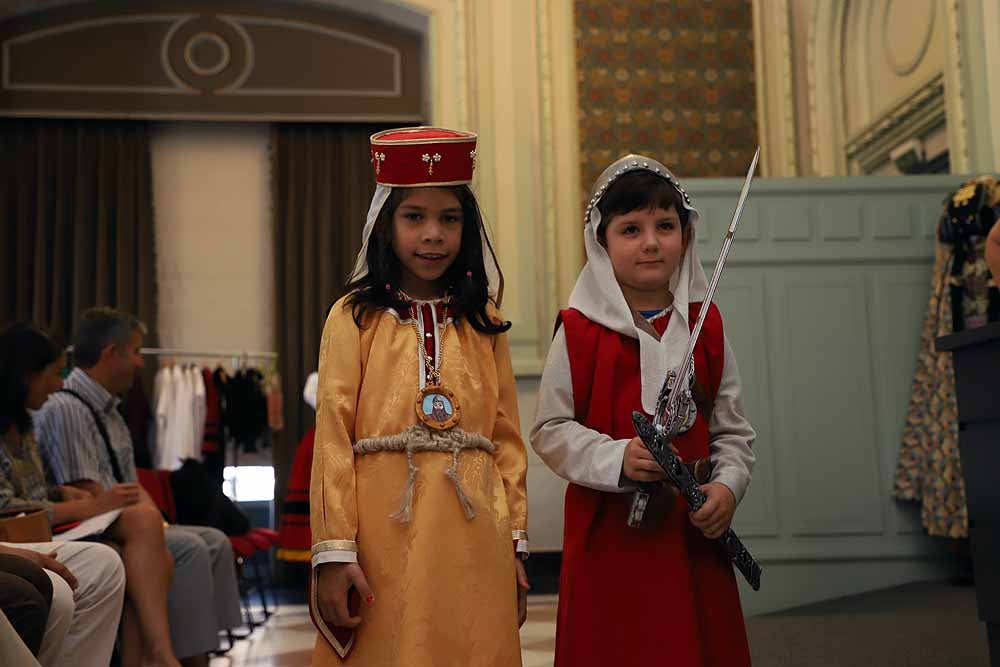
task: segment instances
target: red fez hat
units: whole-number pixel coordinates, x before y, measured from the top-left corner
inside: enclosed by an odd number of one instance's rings
[[[477,134],[433,127],[412,127],[382,131],[371,136],[371,160],[375,170],[376,180],[381,185],[398,187],[441,186],[466,184],[471,183],[475,164]]]

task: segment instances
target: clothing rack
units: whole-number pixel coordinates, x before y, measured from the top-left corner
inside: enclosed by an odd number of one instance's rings
[[[141,355],[156,356],[190,357],[205,358],[212,358],[229,357],[243,359],[260,359],[277,360],[279,355],[274,352],[269,352],[257,351],[253,352],[247,351],[217,351],[205,352],[166,348],[140,348]],[[66,352],[72,354],[73,350],[73,346],[66,346]]]
[[[233,365],[236,366],[251,359],[276,361],[279,357],[278,353],[263,351],[248,351],[244,350],[238,351],[199,351],[176,348],[140,348],[140,354],[144,356],[165,357],[212,358],[222,358],[229,357],[233,359]],[[238,447],[234,447],[232,453],[233,459],[232,463],[233,467],[239,467],[239,456]],[[232,488],[235,492],[235,480]]]
[[[245,351],[211,351],[205,352],[180,349],[160,348],[141,348],[140,352],[144,355],[157,356],[194,357],[228,357],[277,360],[278,354],[274,352],[265,352],[259,351],[255,352]]]
[[[250,360],[267,360],[275,363],[278,358],[278,354],[274,352],[258,351],[199,351],[176,348],[141,348],[140,353],[145,356],[173,358],[179,357],[196,358],[210,358],[214,359],[231,358],[233,367],[237,368],[246,367]]]

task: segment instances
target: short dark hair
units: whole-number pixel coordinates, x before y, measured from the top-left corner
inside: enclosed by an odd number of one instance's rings
[[[109,345],[127,343],[132,334],[137,332],[144,336],[148,333],[144,323],[133,315],[111,308],[99,307],[87,310],[82,316],[74,337],[73,350],[74,364],[84,369],[91,368],[99,362],[101,353]]]
[[[30,324],[19,322],[4,327],[0,334],[0,433],[4,432],[13,424],[22,434],[32,430],[32,421],[27,409],[30,376],[42,371],[61,357],[63,350],[44,331]]]
[[[673,206],[680,217],[682,230],[686,229],[689,219],[689,213],[684,205],[684,201],[679,191],[663,177],[646,170],[637,170],[626,173],[613,182],[597,205],[602,218],[597,231],[598,238],[602,244],[606,242],[606,230],[613,217],[641,209],[652,210],[659,208],[666,210]]]

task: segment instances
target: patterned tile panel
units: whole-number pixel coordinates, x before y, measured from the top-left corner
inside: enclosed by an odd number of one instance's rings
[[[575,0],[575,8],[583,198],[606,165],[627,152],[644,153],[661,160],[681,178],[743,176],[757,142],[751,0],[615,0]]]

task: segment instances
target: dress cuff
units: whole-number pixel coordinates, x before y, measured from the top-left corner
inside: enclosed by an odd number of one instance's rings
[[[515,548],[515,554],[519,555],[522,559],[526,559],[530,553],[527,531],[521,530],[514,530],[512,533],[512,538]]]
[[[357,563],[357,545],[355,541],[351,540],[327,540],[313,545],[311,562],[313,567],[326,563],[334,562],[339,563]]]

